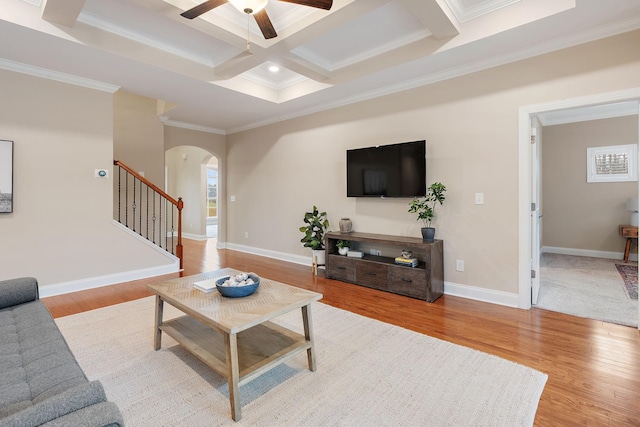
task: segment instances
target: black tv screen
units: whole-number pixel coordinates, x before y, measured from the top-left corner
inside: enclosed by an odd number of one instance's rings
[[[424,197],[426,193],[426,142],[423,140],[410,142],[349,150],[347,150],[347,197]]]

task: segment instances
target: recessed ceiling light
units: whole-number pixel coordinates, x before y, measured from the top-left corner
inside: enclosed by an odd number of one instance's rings
[[[272,65],[268,67],[269,71],[275,73],[279,71],[280,69],[279,67],[275,65]]]

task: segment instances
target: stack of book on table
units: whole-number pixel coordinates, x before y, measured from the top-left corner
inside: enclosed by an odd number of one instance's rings
[[[216,284],[217,278],[213,278],[215,279],[201,280],[203,281],[197,281],[193,283],[193,287],[197,289],[207,293],[211,292],[216,289],[217,289]]]
[[[396,257],[395,260],[395,264],[413,267],[415,267],[419,264],[417,258],[412,258]]]

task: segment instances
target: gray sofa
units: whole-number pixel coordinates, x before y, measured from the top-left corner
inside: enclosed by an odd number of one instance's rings
[[[102,385],[97,381],[88,381],[47,309],[39,299],[38,284],[33,277],[0,281],[0,427],[59,426],[124,426],[122,416],[115,404],[107,401]]]

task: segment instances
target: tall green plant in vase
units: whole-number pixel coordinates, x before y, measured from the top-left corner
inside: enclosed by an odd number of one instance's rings
[[[431,223],[435,216],[435,211],[437,204],[442,205],[445,199],[446,186],[439,182],[435,182],[428,187],[426,196],[423,199],[415,198],[411,201],[408,212],[418,214],[417,220],[423,221],[424,226],[421,230],[424,241],[433,241],[435,236],[435,228],[431,227]]]
[[[325,265],[324,240],[324,235],[329,226],[329,222],[326,216],[326,212],[320,212],[314,204],[312,212],[305,212],[303,220],[306,225],[299,228],[300,232],[304,233],[304,237],[300,241],[304,247],[312,248],[313,258],[316,261],[318,265]]]

